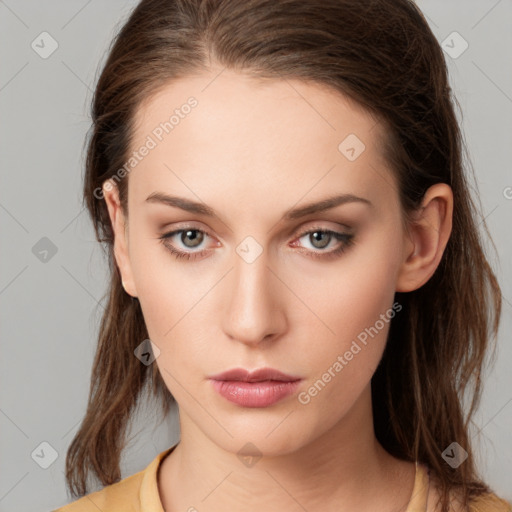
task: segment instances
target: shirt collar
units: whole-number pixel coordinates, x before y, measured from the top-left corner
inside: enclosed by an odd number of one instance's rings
[[[176,445],[159,453],[145,469],[141,483],[140,490],[140,510],[146,512],[165,512],[162,505],[158,488],[158,481],[157,477],[159,467],[164,458],[176,447]]]

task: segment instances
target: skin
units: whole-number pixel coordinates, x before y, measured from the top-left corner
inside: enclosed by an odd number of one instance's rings
[[[169,84],[145,101],[138,110],[132,148],[139,148],[150,133],[192,95],[199,103],[129,174],[128,217],[121,211],[116,187],[104,185],[104,194],[115,234],[114,251],[126,292],[139,298],[151,341],[161,350],[155,362],[168,388],[179,404],[181,440],[162,464],[157,481],[165,510],[237,511],[345,511],[404,510],[411,497],[416,465],[391,457],[374,437],[370,381],[385,348],[389,321],[307,405],[299,402],[297,393],[306,391],[348,350],[357,336],[393,307],[395,291],[417,290],[431,277],[439,263],[451,232],[453,197],[449,186],[438,183],[428,190],[414,223],[404,230],[395,179],[382,157],[378,141],[384,128],[360,106],[321,85],[293,80],[256,80],[238,72],[214,68]],[[245,408],[227,401],[214,390],[207,376],[236,367],[252,369],[268,366],[302,378],[298,392],[267,408]],[[281,221],[284,211],[323,199],[337,193],[349,193],[368,199],[373,205],[354,202],[292,221]],[[194,214],[167,205],[145,202],[154,191],[202,202],[214,209],[220,219]],[[354,234],[354,243],[335,258],[313,258],[310,254],[331,252],[342,244],[332,237],[324,249],[312,236],[302,234],[312,228]],[[188,237],[177,235],[167,241],[180,251],[205,252],[195,260],[176,259],[158,238],[168,232],[192,228],[207,232],[197,249]],[[338,149],[338,144],[352,132],[365,144],[365,150],[351,162]],[[245,261],[235,250],[247,236],[252,236],[263,251],[252,263]],[[236,454],[250,441],[262,457],[248,468]]]

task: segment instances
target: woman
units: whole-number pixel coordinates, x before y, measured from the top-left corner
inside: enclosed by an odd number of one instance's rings
[[[495,338],[501,311],[500,289],[482,249],[475,211],[462,165],[462,138],[456,118],[442,50],[417,7],[411,1],[299,0],[142,0],[115,40],[95,90],[92,133],[89,141],[84,197],[100,242],[106,243],[111,271],[110,296],[100,329],[87,413],[67,453],[67,482],[75,497],[84,496],[59,511],[168,510],[286,510],[387,511],[510,510],[510,504],[495,495],[477,474],[468,425],[480,397],[480,374],[491,338]],[[145,470],[120,481],[119,463],[128,422],[146,389],[159,398],[165,415],[174,399],[179,407],[181,441],[158,455]],[[106,487],[85,497],[90,472]],[[471,391],[470,411],[464,411],[460,397]]]

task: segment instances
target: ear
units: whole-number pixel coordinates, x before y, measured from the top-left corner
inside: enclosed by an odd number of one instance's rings
[[[120,203],[118,186],[109,179],[103,182],[102,191],[107,206],[112,227],[114,234],[114,256],[122,278],[123,287],[127,293],[133,297],[137,297],[130,260],[128,246],[129,248],[128,237],[128,226]]]
[[[413,221],[409,223],[408,232],[404,234],[404,260],[397,277],[396,292],[408,292],[419,288],[430,279],[438,266],[452,231],[453,195],[451,187],[443,183],[437,183],[429,188],[425,194],[421,207],[413,213]]]

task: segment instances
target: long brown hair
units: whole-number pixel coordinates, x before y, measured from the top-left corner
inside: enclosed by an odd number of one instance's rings
[[[126,444],[126,426],[145,390],[159,399],[165,416],[173,400],[155,365],[145,366],[134,355],[134,350],[148,335],[139,303],[124,292],[113,252],[113,231],[100,187],[105,180],[115,176],[128,159],[135,112],[143,100],[174,80],[207,68],[212,59],[224,67],[243,71],[257,77],[302,79],[330,87],[361,104],[387,127],[383,151],[397,178],[404,220],[419,206],[427,187],[440,182],[450,184],[454,197],[452,233],[440,263],[431,279],[415,292],[395,294],[404,311],[392,320],[385,353],[372,379],[372,390],[375,434],[385,449],[400,459],[427,463],[441,490],[443,511],[447,510],[451,490],[459,490],[464,503],[491,490],[477,475],[469,428],[480,399],[481,375],[490,340],[495,340],[501,313],[501,292],[484,252],[478,226],[489,232],[471,195],[463,160],[467,152],[453,107],[459,105],[450,88],[443,53],[423,15],[411,0],[322,0],[141,0],[114,40],[96,87],[92,109],[93,124],[88,142],[83,200],[92,218],[98,241],[104,245],[111,273],[107,304],[101,323],[86,415],[69,448],[66,461],[66,480],[75,497],[87,493],[87,480],[90,470],[104,486],[120,480],[120,455]],[[468,452],[467,460],[454,469],[440,455],[454,440]],[[118,180],[122,208],[127,213],[127,178]],[[462,404],[469,397],[466,415]]]

